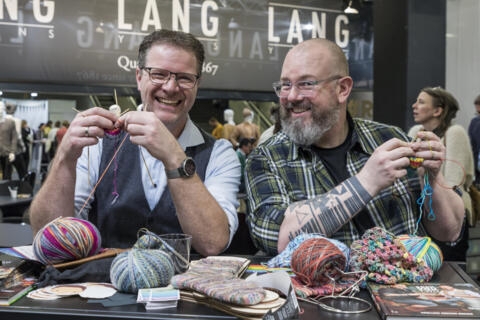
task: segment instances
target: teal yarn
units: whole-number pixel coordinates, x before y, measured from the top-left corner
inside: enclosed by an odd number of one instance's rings
[[[66,262],[80,259],[97,254],[101,248],[101,237],[100,233],[93,223],[85,220],[73,217],[59,217],[47,224],[36,234],[32,244],[33,250],[36,257],[39,261],[46,265]]]
[[[128,293],[137,293],[139,289],[161,287],[167,286],[174,275],[174,266],[169,254],[164,251],[156,249],[135,249],[120,253],[115,258],[111,264],[110,273],[110,280],[117,290]]]

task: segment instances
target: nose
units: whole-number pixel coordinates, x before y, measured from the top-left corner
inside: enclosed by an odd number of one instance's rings
[[[178,84],[176,80],[176,75],[171,73],[169,77],[166,82],[161,86],[166,89],[174,90],[179,88]]]

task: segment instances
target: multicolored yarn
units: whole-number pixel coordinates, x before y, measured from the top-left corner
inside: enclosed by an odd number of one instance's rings
[[[426,264],[425,260],[410,253],[399,238],[379,227],[375,227],[366,231],[362,238],[353,242],[351,246],[350,267],[350,271],[357,271],[364,270],[368,271],[367,280],[369,280],[384,284],[392,284],[400,282],[422,282],[429,281],[433,275],[433,270]]]
[[[320,286],[335,281],[340,278],[342,272],[346,267],[346,258],[336,245],[325,239],[308,239],[301,244],[293,253],[291,261],[291,266],[293,271],[301,282],[308,286]]]
[[[224,257],[210,257],[201,259],[192,263],[190,268],[186,273],[175,275],[170,282],[175,288],[193,290],[206,295],[211,298],[221,301],[241,305],[254,305],[263,301],[266,295],[265,290],[254,283],[237,277],[236,275],[243,264],[236,259],[229,261]]]
[[[333,239],[327,238],[318,233],[304,233],[297,236],[292,240],[288,244],[286,248],[280,253],[276,256],[271,259],[267,262],[267,266],[271,268],[279,267],[283,267],[290,268],[291,264],[292,255],[295,250],[306,240],[311,239],[325,239],[329,241],[336,246],[343,254],[347,259],[347,264],[348,266],[349,248],[345,244],[340,241]]]
[[[101,235],[97,228],[89,221],[73,217],[59,217],[46,225],[37,233],[33,241],[33,248],[36,258],[41,262],[45,264],[55,264],[79,259],[94,255],[98,253],[101,247]]]
[[[161,287],[167,286],[174,274],[174,266],[169,254],[162,250],[154,249],[132,249],[128,251],[120,253],[113,261],[110,270],[110,280],[118,291],[130,293],[137,293],[139,289]]]
[[[424,237],[404,235],[399,235],[397,238],[401,241],[409,253],[415,256],[416,259],[423,259],[428,266],[435,272],[439,270],[442,265],[443,261],[443,254],[441,250],[436,243],[432,241],[430,237]]]
[[[112,284],[120,291],[124,292],[135,293],[140,289],[144,288],[163,287],[168,285],[175,272],[173,261],[169,253],[162,249],[162,242],[159,236],[148,230],[143,228],[138,231],[138,239],[131,250],[120,254],[116,257],[112,263],[110,271],[110,276]]]
[[[297,295],[301,297],[330,295],[331,294],[343,292],[352,286],[358,278],[358,275],[350,275],[345,273],[347,266],[348,257],[342,249],[345,245],[341,242],[323,237],[315,237],[302,242],[292,254],[291,263],[291,267],[296,276],[292,278],[292,284]],[[335,244],[340,243],[340,247]]]

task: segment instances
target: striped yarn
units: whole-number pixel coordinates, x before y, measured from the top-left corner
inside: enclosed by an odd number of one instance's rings
[[[113,261],[110,270],[110,280],[118,291],[130,293],[137,293],[139,289],[161,287],[167,286],[174,274],[174,266],[169,254],[162,250],[152,249],[132,249],[118,255]]]
[[[404,235],[401,235],[397,237],[403,244],[409,253],[411,253],[415,258],[419,259],[424,260],[427,265],[435,272],[439,270],[442,265],[443,261],[443,255],[441,249],[428,237],[424,237]]]
[[[97,228],[91,222],[73,217],[59,217],[43,227],[36,235],[33,241],[33,248],[36,258],[41,262],[45,264],[55,264],[80,259],[97,254],[101,247],[101,236]]]

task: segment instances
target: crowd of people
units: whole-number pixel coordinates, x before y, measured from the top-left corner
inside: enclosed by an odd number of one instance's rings
[[[100,231],[104,247],[130,248],[136,240],[138,228],[146,227],[156,233],[186,233],[192,235],[192,248],[203,256],[220,254],[228,248],[238,228],[238,193],[245,193],[247,201],[247,221],[251,237],[257,249],[267,255],[274,255],[283,251],[291,240],[303,233],[319,233],[349,245],[368,229],[377,225],[394,234],[414,234],[432,237],[446,249],[446,259],[464,260],[465,229],[476,222],[471,219],[472,206],[468,194],[469,187],[479,175],[477,161],[480,142],[480,117],[473,120],[468,132],[452,122],[460,106],[453,95],[441,88],[423,88],[412,106],[414,121],[418,124],[407,133],[395,126],[352,117],[346,106],[353,87],[345,54],[334,42],[324,39],[310,39],[294,46],[285,57],[278,82],[272,84],[280,102],[270,110],[273,126],[261,136],[260,128],[254,122],[254,112],[247,107],[243,110],[241,123],[235,124],[233,109],[224,110],[224,124],[214,117],[210,118],[211,134],[200,128],[188,115],[196,99],[205,54],[203,44],[191,34],[177,31],[158,30],[145,37],[139,47],[136,83],[142,102],[140,109],[121,115],[96,107],[79,112],[70,124],[47,124],[36,139],[57,138],[45,150],[52,159],[49,174],[34,199],[30,209],[30,221],[35,232],[58,216],[77,216],[94,222]],[[428,183],[434,188],[431,201],[420,206],[416,203]],[[419,168],[411,168],[411,158],[422,159]],[[16,150],[1,150],[4,161]],[[480,95],[474,103],[480,112]],[[109,164],[115,154],[115,167]]]

